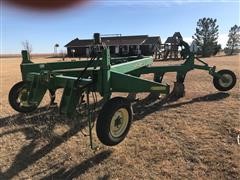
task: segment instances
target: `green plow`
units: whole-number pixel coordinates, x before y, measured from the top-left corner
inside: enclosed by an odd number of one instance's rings
[[[22,61],[21,65],[22,81],[14,85],[10,91],[9,96],[9,102],[13,109],[22,113],[30,113],[37,109],[46,93],[49,92],[51,100],[50,104],[54,104],[55,98],[55,92],[59,89],[64,89],[59,107],[60,114],[69,118],[75,118],[80,119],[81,115],[78,110],[85,101],[89,108],[90,102],[89,95],[94,94],[96,104],[96,93],[99,93],[103,99],[102,107],[97,118],[96,127],[97,136],[102,143],[109,146],[117,145],[125,138],[129,130],[133,116],[131,105],[131,101],[127,98],[123,97],[119,97],[111,98],[112,93],[116,92],[135,93],[149,92],[156,95],[162,94],[179,98],[184,95],[184,82],[186,74],[191,70],[198,69],[208,71],[213,77],[213,83],[216,88],[221,91],[227,91],[233,88],[236,83],[236,76],[231,70],[223,70],[216,72],[216,66],[211,67],[206,63],[195,57],[194,52],[191,52],[188,44],[181,40],[178,45],[183,48],[181,53],[185,60],[184,64],[168,66],[152,66],[153,62],[153,57],[137,57],[111,58],[110,53],[108,48],[104,46],[100,46],[101,42],[100,34],[94,33],[94,40],[95,52],[92,56],[91,60],[85,61],[58,62],[48,63],[33,63],[30,59],[27,51],[22,51]],[[166,72],[177,72],[175,85],[171,94],[169,85],[162,82],[163,77]],[[88,118],[91,144],[92,146],[91,132],[92,112],[88,108]],[[143,74],[154,74],[154,80],[149,80],[139,77]],[[195,61],[199,61],[201,65],[195,64]]]

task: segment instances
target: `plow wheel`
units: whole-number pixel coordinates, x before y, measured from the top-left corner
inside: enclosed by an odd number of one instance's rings
[[[99,139],[102,143],[108,146],[113,146],[119,144],[126,136],[128,134],[133,116],[131,105],[127,99],[125,98],[120,97],[116,97],[106,102],[99,114],[96,126],[96,132]]]
[[[214,77],[213,80],[214,87],[220,91],[226,91],[230,90],[235,86],[236,82],[236,76],[232,71],[228,70],[221,70],[217,72],[217,73],[221,75],[221,78]]]
[[[29,113],[35,111],[37,108],[37,106],[29,103],[27,99],[28,99],[29,91],[25,82],[21,81],[13,86],[10,90],[8,100],[9,98],[9,103],[13,109],[19,112],[24,113]]]

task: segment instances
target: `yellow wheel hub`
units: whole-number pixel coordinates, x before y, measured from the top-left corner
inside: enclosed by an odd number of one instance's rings
[[[113,137],[117,138],[121,136],[125,131],[128,125],[129,119],[129,115],[127,109],[123,108],[119,108],[121,109],[118,109],[118,111],[116,111],[112,118],[110,126],[110,132]]]

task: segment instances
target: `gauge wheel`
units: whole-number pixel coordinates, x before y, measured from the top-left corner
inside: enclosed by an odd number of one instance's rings
[[[13,109],[21,113],[29,113],[35,111],[37,108],[37,106],[29,103],[27,99],[29,94],[29,90],[28,90],[26,82],[20,81],[22,82],[19,82],[12,87],[9,93],[9,98],[8,96],[9,102],[9,103]]]
[[[230,90],[235,86],[236,82],[236,76],[232,71],[228,70],[221,70],[217,72],[221,77],[222,78],[214,77],[213,80],[214,87],[220,91],[228,91]]]
[[[126,98],[120,97],[116,97],[106,102],[99,114],[96,126],[96,132],[99,139],[103,144],[109,146],[113,146],[118,144],[124,140],[124,139],[127,135],[130,128],[133,117],[132,109],[131,104]]]

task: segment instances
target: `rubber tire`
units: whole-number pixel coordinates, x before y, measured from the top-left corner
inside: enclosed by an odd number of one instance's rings
[[[9,100],[9,104],[10,104],[12,108],[18,112],[23,113],[29,113],[34,111],[38,108],[36,107],[38,106],[34,105],[27,107],[21,107],[19,103],[17,101],[19,94],[19,93],[26,85],[26,83],[22,81],[20,82],[19,82],[12,87],[9,93],[8,100]]]
[[[126,98],[120,97],[115,97],[106,102],[99,114],[96,125],[96,131],[98,139],[105,145],[109,146],[113,146],[118,144],[124,140],[124,139],[127,135],[130,128],[133,117],[133,113],[132,109],[131,104]],[[116,111],[121,108],[125,108],[128,111],[129,119],[127,126],[125,130],[122,134],[121,136],[117,137],[117,138],[112,136],[110,132],[110,127],[112,118]]]
[[[228,91],[230,90],[235,86],[236,82],[236,75],[232,71],[224,69],[225,70],[221,70],[216,73],[219,73],[221,75],[226,74],[230,74],[228,75],[232,76],[233,81],[232,82],[228,87],[224,87],[220,85],[222,84],[219,83],[219,78],[215,77],[213,79],[213,83],[215,88],[220,91]]]

